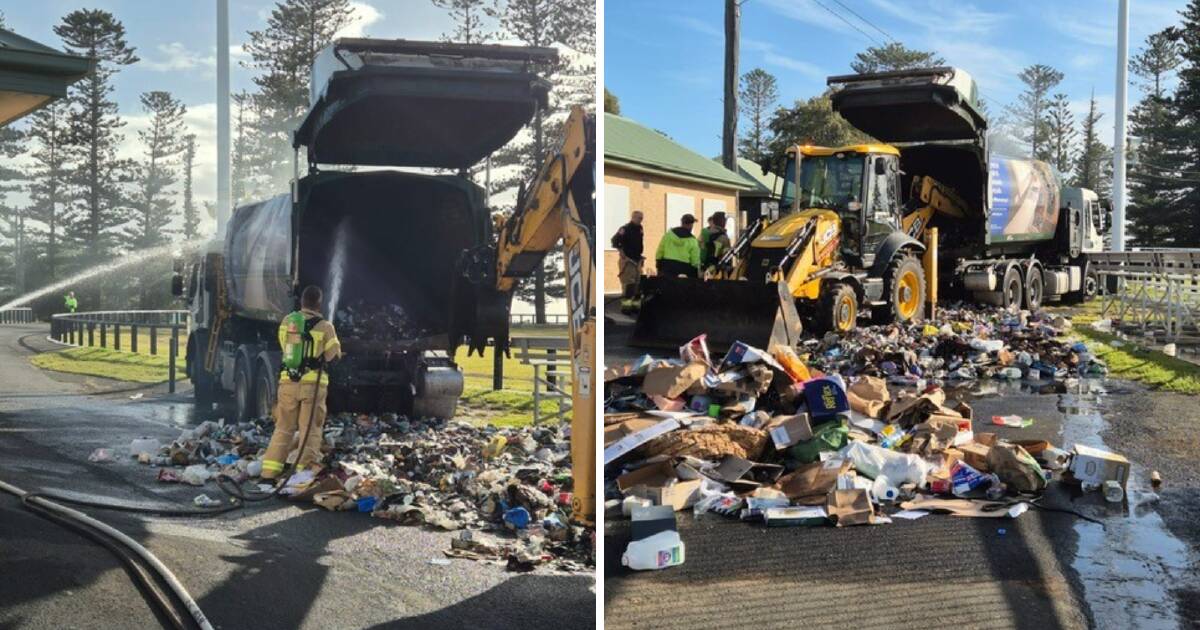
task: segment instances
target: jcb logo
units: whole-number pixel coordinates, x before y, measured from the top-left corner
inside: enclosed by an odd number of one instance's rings
[[[914,221],[910,227],[909,232],[909,236],[915,238],[916,235],[920,233],[923,225],[923,220],[921,217],[917,217]]]
[[[582,260],[579,243],[576,243],[569,253],[567,261],[568,285],[571,299],[570,304],[572,309],[571,316],[572,332],[577,335],[586,320],[587,304],[587,292],[582,274]]]

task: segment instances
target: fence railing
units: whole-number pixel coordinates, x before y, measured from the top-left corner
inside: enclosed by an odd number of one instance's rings
[[[15,307],[7,309],[0,310],[0,324],[10,324],[35,323],[35,318],[31,307]]]
[[[1101,318],[1111,318],[1115,327],[1131,332],[1135,331],[1168,342],[1192,345],[1200,342],[1200,250],[1157,250],[1089,254],[1093,267],[1101,277],[1101,284],[1111,290],[1105,295],[1101,313]]]
[[[536,316],[533,314],[510,314],[510,324],[532,325],[536,323]],[[546,314],[545,319],[547,325],[565,325],[569,322],[567,314]]]
[[[122,351],[122,331],[126,334],[128,342],[126,346],[130,353],[139,353],[140,332],[147,332],[149,336],[149,354],[156,357],[159,353],[159,331],[168,331],[170,336],[167,342],[169,392],[175,393],[180,332],[187,330],[188,312],[175,310],[135,310],[131,311],[103,311],[54,314],[51,320],[51,337],[60,342],[76,346],[97,346]]]

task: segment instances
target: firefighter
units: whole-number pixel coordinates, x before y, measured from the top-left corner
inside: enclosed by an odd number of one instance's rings
[[[324,423],[326,416],[326,397],[329,378],[325,368],[331,362],[341,358],[340,344],[333,324],[322,318],[320,311],[323,295],[320,288],[310,285],[303,290],[301,297],[301,310],[285,317],[279,328],[278,335],[284,358],[274,415],[275,427],[263,461],[262,479],[274,480],[283,472],[287,458],[298,433],[307,442],[300,445],[295,470],[300,471],[320,462]]]
[[[700,266],[700,246],[692,231],[696,220],[692,214],[684,214],[681,218],[681,225],[666,232],[660,241],[656,253],[656,263],[658,276],[675,276],[682,275],[692,278],[698,278]]]
[[[619,228],[611,240],[613,247],[617,249],[619,256],[619,271],[618,275],[623,291],[621,303],[621,312],[628,314],[636,312],[639,306],[638,295],[643,258],[643,232],[642,223],[644,215],[641,211],[632,211],[629,223]]]
[[[75,313],[77,310],[78,302],[73,291],[71,291],[65,296],[64,301],[66,310],[70,313]]]

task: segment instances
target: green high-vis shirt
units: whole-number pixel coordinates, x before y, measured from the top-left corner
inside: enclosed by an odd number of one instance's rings
[[[699,269],[700,265],[700,246],[696,238],[689,233],[685,236],[679,236],[673,228],[667,231],[661,239],[656,252],[656,260],[672,260],[684,263]]]

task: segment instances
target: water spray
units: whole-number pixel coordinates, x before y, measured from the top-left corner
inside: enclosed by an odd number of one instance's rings
[[[106,264],[93,268],[29,293],[20,296],[0,306],[0,311],[8,310],[16,307],[23,306],[43,296],[61,291],[73,285],[160,257],[177,255],[182,251],[188,251],[201,243],[205,238],[181,243],[171,243],[154,248],[141,251],[124,254],[119,258]]]
[[[329,320],[333,321],[335,317],[342,290],[346,252],[346,243],[348,236],[348,220],[344,217],[340,222],[335,232],[333,256],[332,254],[328,269],[328,276],[326,286],[328,287],[327,314]]]

